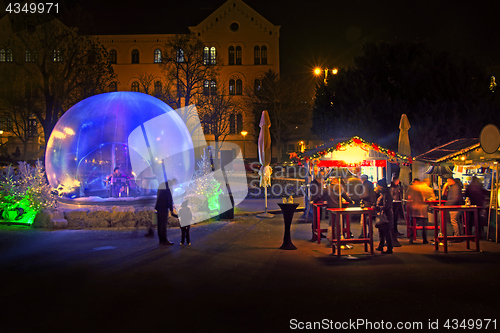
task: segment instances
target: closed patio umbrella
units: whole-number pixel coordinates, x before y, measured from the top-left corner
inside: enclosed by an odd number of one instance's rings
[[[402,114],[399,127],[400,130],[398,144],[398,152],[403,155],[411,156],[411,149],[409,140],[409,136],[408,132],[411,127],[406,114]],[[400,171],[399,179],[404,185],[409,186],[410,182],[410,167],[406,166],[401,166]]]
[[[271,138],[269,128],[271,125],[270,119],[267,111],[263,111],[261,117],[260,123],[259,124],[260,130],[258,142],[258,146],[259,162],[261,163],[261,167],[259,171],[260,179],[260,186],[264,187],[265,195],[265,213],[256,216],[270,218],[274,217],[274,215],[267,213],[267,187],[271,185],[271,180],[272,168],[270,167],[271,157]]]

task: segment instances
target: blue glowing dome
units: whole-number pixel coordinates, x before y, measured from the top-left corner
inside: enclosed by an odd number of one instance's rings
[[[158,185],[168,179],[176,179],[178,186],[191,180],[194,168],[194,154],[191,136],[185,124],[178,114],[165,103],[151,96],[135,92],[113,92],[87,98],[70,108],[59,120],[50,136],[46,151],[46,169],[49,182],[52,187],[58,187],[71,198],[80,197],[139,196],[156,192]]]

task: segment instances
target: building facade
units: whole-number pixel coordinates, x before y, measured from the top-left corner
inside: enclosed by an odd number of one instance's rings
[[[211,63],[217,62],[220,67],[219,76],[214,80],[205,80],[203,89],[224,89],[220,93],[233,96],[234,101],[243,105],[248,90],[260,87],[260,78],[270,69],[279,74],[280,70],[279,59],[279,40],[280,26],[274,25],[241,0],[229,0],[197,25],[189,27],[190,32],[204,43],[204,59]],[[164,88],[165,83],[161,65],[167,41],[174,36],[170,34],[149,34],[147,35],[100,35],[96,36],[108,51],[118,80],[110,86],[110,91],[141,91],[140,75],[154,77],[149,93],[154,96]],[[229,133],[225,140],[238,144],[247,159],[258,159],[256,140],[258,133],[253,133],[253,120],[250,116],[251,112],[247,110],[230,117]],[[211,142],[214,138],[207,129],[205,133],[206,141]]]

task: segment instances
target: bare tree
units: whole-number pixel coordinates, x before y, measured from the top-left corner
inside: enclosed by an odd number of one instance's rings
[[[109,84],[115,77],[113,69],[108,60],[107,50],[93,37],[79,34],[77,29],[68,27],[57,20],[34,14],[28,16],[19,16],[15,18],[20,21],[24,29],[14,30],[9,39],[4,45],[13,51],[15,55],[13,61],[19,74],[30,79],[40,94],[41,107],[32,110],[43,128],[46,143],[59,118],[67,109],[77,102],[87,97],[106,91]]]
[[[153,74],[142,72],[134,79],[138,79],[137,80],[139,84],[139,91],[146,94],[150,95],[154,95],[156,93],[154,83],[159,80],[159,78]]]
[[[264,76],[259,79],[261,83],[259,87],[252,87],[248,90],[250,93],[246,100],[254,114],[255,131],[258,133],[260,129],[258,127],[262,111],[267,110],[269,114],[271,122],[270,132],[273,138],[273,145],[276,145],[278,153],[278,163],[281,162],[282,154],[284,146],[287,140],[297,127],[309,121],[310,117],[310,106],[307,101],[306,92],[300,84],[296,81],[286,77],[279,77],[274,71],[270,70]]]
[[[167,86],[164,93],[164,101],[175,109],[190,105],[192,101],[203,93],[204,85],[209,84],[217,78],[219,69],[219,60],[216,55],[211,54],[204,51],[204,44],[193,34],[179,34],[173,36],[166,44],[161,66],[165,74],[165,79]]]

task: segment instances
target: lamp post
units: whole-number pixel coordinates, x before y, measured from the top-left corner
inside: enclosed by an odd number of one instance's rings
[[[2,130],[0,130],[0,149],[3,154],[4,149],[3,146],[3,135],[4,131]]]
[[[249,133],[246,131],[241,131],[241,136],[242,134],[244,139],[243,142],[243,159],[244,159],[246,154],[245,153],[246,139],[246,135]]]
[[[326,85],[328,74],[331,73],[332,75],[336,75],[338,73],[338,69],[336,68],[334,68],[330,70],[327,68],[321,69],[323,68],[317,67],[314,69],[314,73],[317,77],[318,76],[322,74],[323,71],[324,73],[324,82]]]

